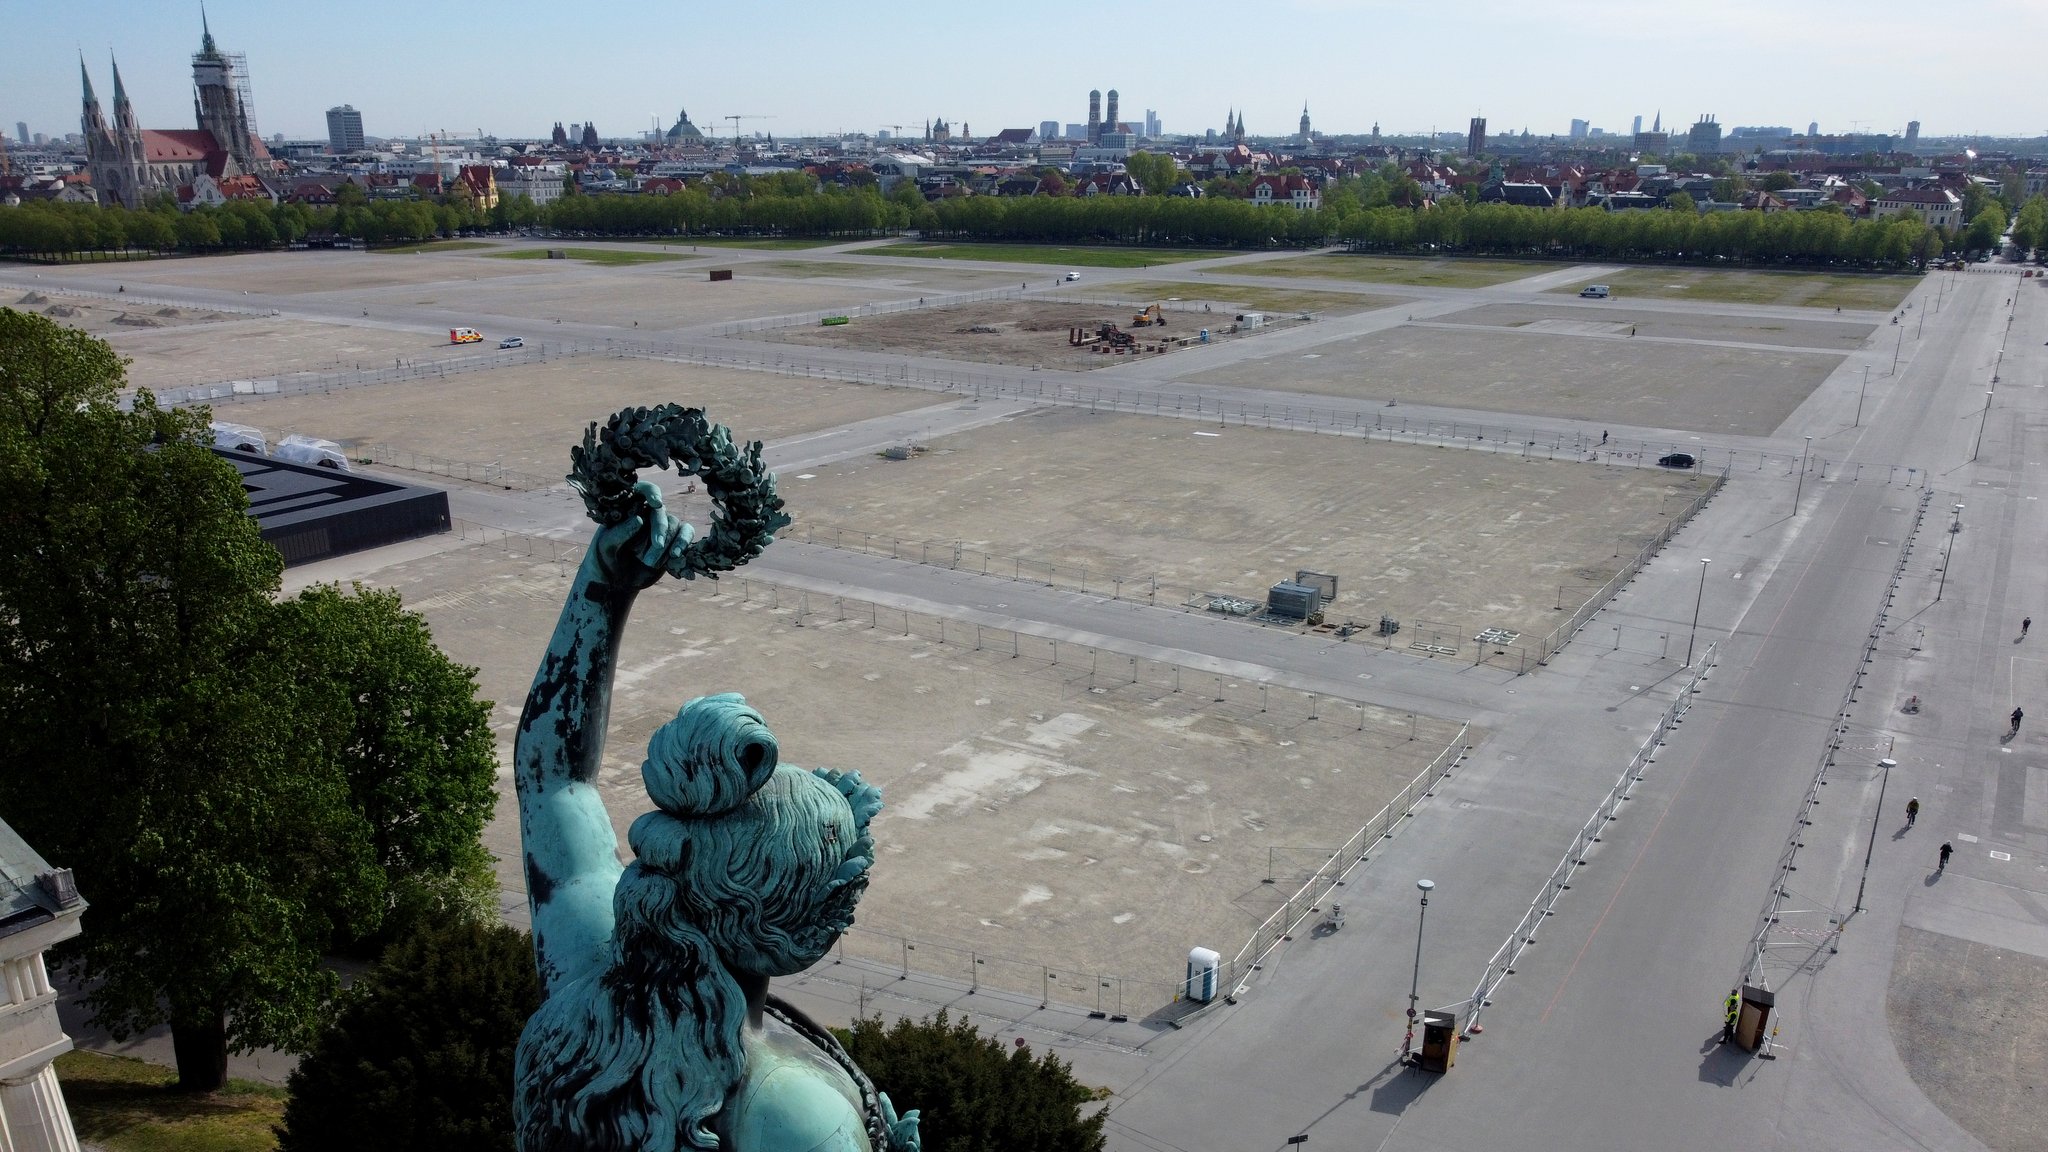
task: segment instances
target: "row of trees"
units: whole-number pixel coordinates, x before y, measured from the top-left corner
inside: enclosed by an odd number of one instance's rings
[[[261,539],[237,470],[212,452],[206,412],[163,410],[143,391],[127,411],[116,402],[124,364],[104,342],[29,313],[0,308],[0,641],[0,812],[49,859],[72,868],[92,909],[88,930],[62,954],[97,1022],[118,1038],[169,1022],[183,1087],[206,1091],[222,1083],[228,1051],[266,1046],[303,1051],[317,1030],[338,987],[328,956],[373,948],[408,924],[493,910],[496,883],[479,837],[495,806],[495,745],[472,669],[451,662],[394,593],[321,586],[281,599],[279,553]]]
[[[1447,200],[1426,207],[1420,188],[1400,171],[1389,168],[1331,182],[1317,210],[1255,204],[1231,181],[1212,181],[1210,196],[961,196],[927,203],[910,182],[899,182],[885,196],[874,183],[819,187],[801,173],[748,177],[722,174],[672,194],[568,195],[539,208],[522,196],[504,198],[486,212],[463,194],[432,200],[368,201],[354,185],[342,185],[335,206],[234,204],[182,213],[166,201],[138,211],[83,205],[32,204],[0,214],[0,253],[47,255],[87,251],[264,249],[323,232],[375,242],[416,241],[473,230],[539,227],[583,235],[654,236],[747,232],[807,235],[875,234],[914,228],[934,237],[989,241],[1250,247],[1321,244],[1340,239],[1373,251],[1471,253],[1617,259],[1719,259],[1766,263],[1844,263],[1893,269],[1924,261],[1951,248],[1979,251],[1995,247],[2008,222],[2006,203],[1972,186],[1965,228],[1951,235],[1911,217],[1860,220],[1832,207],[1806,212],[1694,212],[1684,194],[1672,196],[1665,211],[1611,213],[1595,208],[1547,209]],[[1139,153],[1131,161],[1155,180],[1173,180],[1172,159]],[[2048,230],[2028,222],[2013,234],[2022,249],[2048,247]],[[2022,210],[2022,221],[2039,221],[2048,209]],[[1758,186],[1784,184],[1784,174],[1770,174]]]

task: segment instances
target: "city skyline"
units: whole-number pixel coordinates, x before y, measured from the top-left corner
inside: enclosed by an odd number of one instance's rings
[[[1239,40],[1243,11],[1208,1],[1118,8],[1134,33],[1169,32],[1156,52],[1102,54],[1058,31],[1020,42],[1014,21],[968,15],[920,0],[899,11],[903,27],[933,30],[910,39],[847,10],[808,11],[785,0],[769,0],[738,23],[700,4],[636,15],[631,34],[531,0],[450,5],[416,33],[315,38],[249,0],[216,0],[207,11],[223,49],[248,54],[257,123],[264,136],[324,140],[326,109],[347,103],[361,110],[367,135],[410,137],[432,131],[539,139],[557,120],[595,123],[606,138],[632,139],[686,107],[707,134],[732,135],[731,113],[747,113],[740,130],[786,137],[892,129],[917,136],[928,118],[969,125],[982,137],[1004,128],[1085,121],[1088,90],[1119,88],[1126,113],[1154,108],[1173,133],[1199,135],[1236,107],[1254,136],[1291,136],[1305,100],[1323,134],[1461,132],[1471,116],[1487,117],[1492,135],[1568,136],[1574,118],[1619,135],[1639,113],[1678,131],[1709,112],[1727,126],[1820,123],[1822,131],[1897,134],[1917,119],[1925,136],[2042,136],[2021,69],[1984,69],[1979,44],[1986,19],[2017,43],[2048,33],[2048,10],[2016,0],[1976,0],[1947,9],[1937,27],[1905,0],[1874,0],[1859,11],[1857,27],[1748,0],[1668,5],[1651,18],[1620,0],[1571,0],[1539,10],[1484,0],[1451,14],[1372,0],[1292,0],[1263,14],[1313,23],[1317,37],[1289,48],[1286,69],[1246,63],[1235,80],[1187,66],[1187,56],[1226,54]],[[99,74],[112,51],[143,120],[181,123],[191,100],[189,59],[199,40],[199,6],[104,0],[65,7],[35,6],[12,14],[27,52],[0,87],[0,116],[56,138],[77,130],[77,57]],[[1057,3],[1033,26],[1113,36],[1094,8]],[[365,0],[350,16],[364,28],[405,29],[417,20],[390,0]],[[1596,83],[1557,83],[1571,60],[1600,61]],[[1831,56],[1811,51],[1817,36],[1856,49]],[[562,82],[510,83],[511,78],[552,75]],[[1357,43],[1386,45],[1360,63]]]

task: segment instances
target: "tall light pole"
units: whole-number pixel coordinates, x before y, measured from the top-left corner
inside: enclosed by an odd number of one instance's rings
[[[1854,911],[1861,912],[1868,872],[1874,851],[1874,843],[1881,817],[1882,804],[1888,781],[1889,769],[1896,765],[1896,761],[1888,757],[1878,761],[1883,772],[1877,807],[1873,814],[1873,824],[1868,846]]]
[[[1415,884],[1421,894],[1415,964],[1411,984],[1410,1005],[1407,1012],[1408,1023],[1402,1051],[1403,1060],[1408,1059],[1413,1046],[1415,1022],[1417,1018],[1417,1005],[1419,998],[1419,971],[1422,946],[1422,932],[1429,900],[1429,894],[1435,885],[1433,881],[1426,879],[1418,879]]]
[[[1971,461],[1976,463],[1981,447],[1981,442],[1985,431],[1985,427],[1988,422],[1988,412],[1995,395],[1995,391],[1986,391],[1986,404],[1980,417],[1980,429],[1973,450]]]
[[[1960,513],[1966,505],[1958,503],[1953,506],[1954,520],[1950,529],[1950,537],[1945,553],[1941,577],[1938,585],[1937,602],[1941,601],[1945,586],[1946,576],[1952,556],[1953,542],[1960,529]]]
[[[1699,587],[1696,596],[1695,612],[1689,636],[1685,667],[1690,668],[1692,661],[1698,621],[1703,600],[1704,583],[1711,560],[1702,557]]]
[[[1803,489],[1803,479],[1806,468],[1812,437],[1807,435],[1802,452],[1798,478],[1795,489],[1795,500],[1794,513],[1796,514],[1798,505]]]

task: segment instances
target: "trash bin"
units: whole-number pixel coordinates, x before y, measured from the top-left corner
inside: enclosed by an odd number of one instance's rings
[[[1441,1073],[1447,1072],[1454,1064],[1457,1041],[1457,1020],[1454,1012],[1426,1011],[1422,1014],[1423,1036],[1421,1049],[1416,1061],[1417,1066],[1425,1070]]]

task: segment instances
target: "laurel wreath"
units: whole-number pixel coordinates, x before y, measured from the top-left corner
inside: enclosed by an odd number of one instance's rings
[[[581,495],[590,518],[602,525],[616,525],[643,511],[644,501],[634,491],[639,468],[671,468],[679,475],[700,476],[713,505],[710,530],[689,544],[668,570],[682,580],[731,570],[758,556],[773,539],[774,532],[792,522],[776,489],[775,476],[762,464],[760,440],[736,450],[728,427],[707,422],[703,410],[671,403],[650,407],[632,407],[617,412],[601,427],[593,421],[586,429],[582,445],[571,449],[572,465],[567,482]]]

